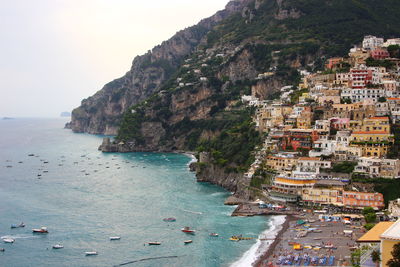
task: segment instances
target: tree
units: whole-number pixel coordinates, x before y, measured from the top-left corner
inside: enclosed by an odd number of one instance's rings
[[[376,221],[376,214],[374,213],[369,213],[365,215],[364,216],[367,223],[375,223]]]
[[[391,253],[393,258],[388,261],[387,264],[390,267],[400,267],[400,243],[398,243],[393,246],[393,251]]]
[[[379,250],[374,250],[371,254],[371,258],[374,263],[378,266],[379,266],[380,258],[380,254]]]
[[[387,101],[385,97],[379,97],[378,100],[378,102],[382,103]]]
[[[370,213],[375,213],[375,210],[371,207],[364,207],[362,212],[364,216]]]

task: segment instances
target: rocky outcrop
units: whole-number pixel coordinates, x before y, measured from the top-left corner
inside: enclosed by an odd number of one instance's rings
[[[122,77],[107,84],[99,91],[94,95],[82,101],[81,106],[73,110],[72,115],[71,122],[66,126],[76,132],[85,132],[93,134],[97,134],[116,135],[122,115],[128,108],[144,100],[155,92],[159,91],[162,84],[169,78],[182,62],[183,58],[193,52],[197,45],[202,41],[209,30],[219,22],[236,12],[239,12],[253,0],[235,0],[229,2],[224,10],[218,12],[214,15],[201,21],[195,26],[180,31],[170,39],[155,47],[144,55],[136,57],[133,61],[131,69]]]
[[[279,91],[280,88],[284,86],[283,81],[273,76],[259,80],[253,85],[251,89],[252,95],[260,99],[261,100],[266,100],[271,94],[271,93]]]

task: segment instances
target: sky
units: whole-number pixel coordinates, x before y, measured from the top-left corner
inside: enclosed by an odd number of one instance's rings
[[[92,95],[110,81],[123,75],[130,69],[133,58],[144,53],[172,36],[178,31],[198,23],[202,19],[210,16],[223,8],[229,0],[67,0],[0,0],[0,117],[58,117],[62,111],[70,111],[80,105],[81,100]]]

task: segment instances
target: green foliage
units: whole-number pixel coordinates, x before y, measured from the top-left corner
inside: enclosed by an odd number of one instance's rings
[[[391,58],[400,58],[400,46],[398,45],[389,45],[387,49],[389,53]]]
[[[368,231],[372,229],[375,225],[375,223],[368,223],[364,225],[364,228]]]
[[[309,91],[309,90],[305,88],[306,89],[295,90],[290,96],[290,100],[291,104],[295,104],[298,103],[300,96],[304,93],[310,92]]]
[[[370,213],[375,213],[375,210],[371,207],[364,207],[362,212],[364,216]]]
[[[252,155],[252,151],[254,150],[255,146],[260,144],[261,140],[259,133],[255,130],[252,122],[251,115],[254,111],[249,109],[239,111],[238,116],[235,120],[223,127],[220,134],[214,139],[201,142],[200,144],[204,150],[212,152],[212,155],[216,164],[221,165],[225,165],[236,166],[241,171],[247,168],[253,162],[254,158]]]
[[[378,250],[374,250],[371,254],[371,258],[374,263],[376,263],[380,262],[380,251]]]
[[[393,246],[393,249],[391,253],[393,258],[388,261],[387,264],[390,267],[399,267],[400,265],[400,243],[398,243]]]
[[[394,67],[394,63],[388,60],[376,60],[371,57],[370,57],[366,59],[366,65],[369,67],[384,67],[388,69],[390,69]]]
[[[355,251],[351,253],[351,262],[353,267],[358,266],[360,266],[361,254],[361,249],[356,249]]]
[[[333,163],[332,170],[333,172],[344,173],[352,173],[354,169],[357,164],[358,163],[354,162],[344,161],[346,162],[342,162],[334,164]]]
[[[400,125],[398,124],[392,124],[391,127],[392,134],[394,135],[394,142],[390,147],[388,152],[387,157],[392,159],[396,159],[400,158]]]
[[[375,223],[376,221],[376,216],[375,212],[373,213],[369,213],[364,216],[367,223]]]
[[[144,110],[141,108],[137,107],[135,108],[129,109],[129,112],[126,112],[123,117],[118,132],[116,139],[122,141],[134,141],[138,144],[143,144],[144,140],[144,139],[140,131],[141,125],[144,120]],[[135,110],[134,114],[133,112],[132,114],[131,110]]]

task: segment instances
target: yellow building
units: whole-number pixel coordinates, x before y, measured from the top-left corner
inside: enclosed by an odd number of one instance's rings
[[[363,124],[361,130],[362,131],[381,131],[390,134],[390,126],[389,117],[370,117],[372,118],[367,118],[363,120]]]
[[[302,200],[305,202],[311,203],[328,204],[338,206],[342,205],[341,196],[342,198],[342,191],[337,189],[317,188],[308,188],[302,190]]]
[[[393,246],[396,244],[400,243],[400,220],[398,220],[392,225],[382,234],[380,236],[381,243],[380,244],[381,259],[380,266],[384,267],[389,265],[387,263],[392,257],[391,253],[393,250]]]
[[[386,156],[390,145],[393,143],[393,136],[385,131],[354,131],[350,137],[350,146],[357,147],[362,147],[362,156],[369,157],[371,156],[376,157],[381,157]]]
[[[271,169],[278,171],[291,171],[297,164],[298,158],[293,156],[294,155],[271,155],[266,158],[266,166]]]

